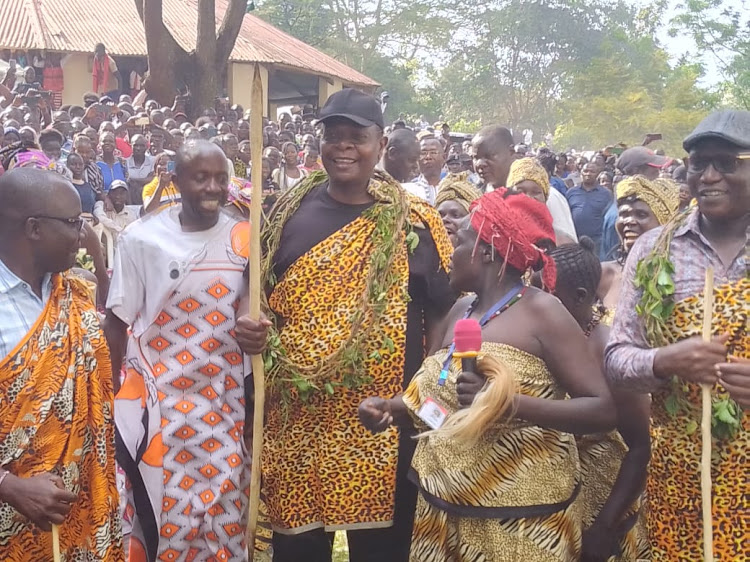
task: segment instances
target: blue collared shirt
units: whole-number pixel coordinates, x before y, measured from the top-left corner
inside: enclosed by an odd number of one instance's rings
[[[604,187],[598,185],[588,192],[582,186],[573,188],[567,191],[566,195],[578,236],[590,236],[598,245],[601,240],[604,216],[611,204],[613,199],[612,193]]]
[[[31,330],[42,313],[51,293],[52,286],[50,273],[45,276],[42,283],[42,299],[38,297],[27,283],[14,274],[4,263],[0,260],[0,360],[5,359]]]
[[[618,209],[616,201],[611,204],[604,217],[603,222],[603,229],[600,248],[600,261],[610,261],[615,259],[620,243],[619,237],[616,231],[616,223],[618,216]]]

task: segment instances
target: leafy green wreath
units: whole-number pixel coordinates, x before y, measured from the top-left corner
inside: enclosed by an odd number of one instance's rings
[[[370,265],[361,304],[352,315],[350,335],[340,348],[313,366],[305,367],[298,365],[290,359],[281,341],[275,320],[276,316],[265,301],[265,314],[275,323],[270,329],[264,360],[267,384],[279,393],[283,408],[287,412],[296,394],[302,402],[309,403],[317,391],[334,396],[336,387],[357,388],[372,381],[365,368],[367,359],[380,359],[380,350],[396,351],[394,342],[383,333],[378,349],[366,356],[365,345],[375,334],[388,305],[387,295],[401,279],[392,267],[401,246],[405,243],[409,252],[415,251],[419,239],[409,220],[409,204],[406,194],[391,177],[376,171],[367,189],[377,202],[361,215],[376,223],[372,236],[373,250],[369,258]],[[263,285],[269,289],[275,287],[277,280],[273,271],[273,259],[279,247],[282,230],[287,221],[298,209],[304,197],[314,189],[329,180],[324,172],[314,172],[305,181],[291,189],[280,197],[264,231],[262,242],[264,251],[261,269],[264,273]],[[410,301],[407,289],[403,295],[405,303]]]

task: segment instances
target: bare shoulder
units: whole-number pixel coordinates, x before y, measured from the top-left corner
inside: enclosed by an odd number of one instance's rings
[[[562,303],[556,296],[536,288],[528,287],[525,299],[526,300],[525,311],[529,322],[534,326],[534,333],[541,334],[552,332],[557,333],[561,330],[576,329],[580,329],[576,322]]]
[[[618,262],[612,261],[601,263],[602,271],[600,282],[597,290],[597,294],[601,299],[605,298],[617,280],[621,277],[622,271],[622,267]]]
[[[552,294],[535,287],[527,287],[525,298],[527,305],[533,312],[542,313],[558,313],[561,311],[567,312],[559,299]]]

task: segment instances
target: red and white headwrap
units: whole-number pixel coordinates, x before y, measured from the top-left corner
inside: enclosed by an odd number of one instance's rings
[[[532,269],[542,268],[542,281],[548,290],[554,290],[556,278],[556,270],[554,260],[537,245],[543,240],[555,241],[551,215],[545,204],[524,195],[511,194],[505,189],[497,189],[476,200],[471,207],[471,224],[481,240],[491,245],[499,254],[507,264],[522,272]]]

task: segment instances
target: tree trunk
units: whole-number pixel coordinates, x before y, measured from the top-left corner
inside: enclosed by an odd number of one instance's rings
[[[178,44],[164,23],[163,18],[163,5],[162,0],[135,0],[138,11],[143,23],[147,46],[149,70],[149,77],[144,81],[144,86],[150,97],[163,105],[172,105],[177,89],[178,82],[178,70],[185,65],[187,54]]]
[[[200,117],[205,109],[214,107],[214,101],[221,91],[222,83],[223,70],[226,65],[221,66],[207,61],[200,61],[193,53],[189,58],[189,64],[185,66],[182,76],[189,89],[191,96],[190,107],[193,120]]]
[[[230,0],[217,35],[216,26],[215,0],[200,0],[198,4],[198,20],[195,51],[188,53],[178,44],[164,23],[162,0],[135,0],[136,7],[143,23],[146,37],[149,65],[149,76],[144,85],[149,96],[163,105],[171,105],[179,88],[186,85],[190,92],[193,117],[200,115],[206,108],[211,107],[222,86],[222,79],[227,68],[228,59],[238,36],[248,0]]]

